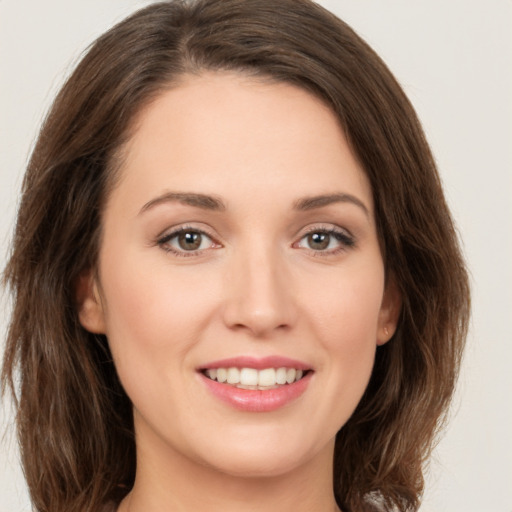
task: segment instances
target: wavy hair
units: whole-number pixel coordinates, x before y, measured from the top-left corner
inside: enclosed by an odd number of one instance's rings
[[[93,512],[109,501],[118,501],[132,488],[135,472],[135,448],[131,404],[118,379],[105,337],[85,332],[78,320],[74,286],[82,271],[96,267],[100,241],[102,208],[115,181],[120,151],[128,138],[135,115],[162,91],[179,83],[181,78],[211,70],[226,70],[293,84],[322,99],[337,116],[354,153],[372,184],[376,220],[387,276],[392,276],[403,300],[400,323],[392,341],[378,348],[371,381],[354,414],[336,436],[333,489],[339,506],[345,511],[358,512],[369,509],[369,501],[379,501],[385,510],[417,511],[423,488],[423,467],[446,413],[456,381],[469,317],[469,287],[465,266],[432,154],[413,108],[390,71],[372,49],[345,23],[310,0],[178,0],[153,4],[128,17],[94,42],[61,90],[45,120],[25,174],[11,254],[4,273],[4,283],[11,291],[13,306],[2,370],[2,390],[9,389],[15,398],[22,462],[35,510],[42,512]]]

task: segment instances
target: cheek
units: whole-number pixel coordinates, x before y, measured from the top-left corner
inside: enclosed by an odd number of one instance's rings
[[[303,319],[309,322],[308,329],[316,341],[318,350],[325,356],[318,359],[317,374],[321,389],[321,397],[315,401],[315,414],[311,415],[309,422],[311,429],[323,432],[324,439],[334,437],[341,427],[347,422],[359,403],[369,382],[375,359],[377,328],[384,283],[384,273],[379,259],[375,259],[375,264],[342,269],[332,272],[328,279],[318,275],[315,290],[304,296],[302,303]]]
[[[322,290],[308,296],[308,305],[304,307],[312,312],[311,316],[316,326],[325,334],[320,338],[333,345],[332,349],[358,350],[360,346],[369,343],[376,344],[377,329],[384,284],[383,274],[377,266],[372,272],[347,272],[338,279],[332,278],[330,283],[326,283]]]
[[[349,272],[338,277],[337,286],[324,287],[327,292],[310,295],[307,308],[312,312],[310,319],[315,330],[315,336],[319,341],[328,357],[325,363],[331,384],[332,400],[337,403],[341,389],[345,405],[341,408],[342,422],[347,420],[345,414],[356,406],[367,386],[373,367],[376,349],[379,316],[384,284],[384,274],[379,265],[374,265],[370,271]]]
[[[140,374],[145,361],[157,368],[175,360],[173,356],[182,352],[188,347],[196,342],[203,328],[212,299],[208,292],[198,294],[198,287],[201,283],[198,276],[192,278],[184,272],[171,272],[170,267],[159,267],[137,255],[130,257],[126,255],[121,259],[104,260],[102,270],[109,277],[105,280],[104,293],[106,300],[106,319],[107,337],[119,372],[136,365]]]

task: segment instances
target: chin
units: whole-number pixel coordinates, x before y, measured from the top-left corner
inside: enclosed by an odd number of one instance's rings
[[[290,473],[311,462],[318,457],[326,457],[331,463],[334,441],[323,444],[312,443],[306,439],[300,439],[300,436],[288,436],[284,440],[281,435],[272,437],[270,433],[260,432],[258,436],[252,436],[251,440],[235,440],[227,434],[225,438],[230,440],[229,444],[217,441],[209,445],[214,447],[203,460],[211,467],[224,474],[228,474],[234,477],[259,478],[276,477]]]
[[[276,458],[274,454],[270,455],[259,453],[248,454],[246,450],[244,453],[232,453],[232,456],[221,461],[216,461],[216,465],[211,465],[212,469],[216,469],[218,472],[229,475],[233,477],[248,478],[267,478],[278,477],[292,472],[301,466],[305,462],[295,454],[287,456],[281,453]]]

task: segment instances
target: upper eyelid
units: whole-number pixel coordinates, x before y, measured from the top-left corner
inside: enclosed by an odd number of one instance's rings
[[[209,227],[202,224],[199,226],[192,223],[184,223],[169,227],[162,231],[155,237],[157,243],[164,243],[163,240],[167,241],[178,235],[179,233],[187,231],[192,231],[200,233],[211,239],[215,244],[224,245],[220,240],[220,236],[216,234],[214,230]],[[339,233],[355,240],[355,237],[351,230],[333,223],[324,222],[310,224],[302,228],[295,233],[293,243],[296,243],[309,234],[316,232]]]
[[[194,231],[207,238],[212,241],[213,244],[218,245],[218,244],[211,236],[204,232],[195,230],[187,229],[183,229],[185,230],[178,230],[164,235],[158,239],[158,243],[161,244],[166,244],[184,232],[189,232]],[[189,251],[192,252],[194,251]]]
[[[208,228],[195,226],[191,224],[179,224],[174,226],[167,228],[157,235],[156,239],[159,241],[165,238],[171,238],[177,235],[182,232],[191,231],[197,232],[207,236],[208,237],[217,242],[219,237],[212,233]]]
[[[357,245],[357,238],[352,234],[350,230],[343,228],[338,225],[326,223],[322,223],[321,225],[315,224],[309,226],[298,235],[293,243],[293,246],[297,246],[303,240],[312,233],[322,232],[337,237],[339,236],[338,240],[341,246],[337,249],[325,250],[317,251],[313,249],[309,249],[315,254],[324,254],[325,256],[333,254],[341,249],[346,249],[354,247]]]
[[[168,253],[172,253],[176,257],[181,256],[179,257],[202,256],[209,250],[218,248],[223,246],[216,239],[207,232],[205,230],[193,227],[181,226],[180,227],[170,228],[164,231],[163,234],[156,239],[156,245]],[[188,251],[175,247],[170,242],[180,234],[184,232],[197,232],[206,237],[210,240],[211,244],[210,246],[202,249],[197,249]]]
[[[355,237],[351,230],[348,229],[335,224],[327,223],[319,223],[310,225],[309,225],[299,231],[296,236],[301,238],[313,232],[319,231],[320,232],[332,232],[344,234],[352,238],[356,238]]]

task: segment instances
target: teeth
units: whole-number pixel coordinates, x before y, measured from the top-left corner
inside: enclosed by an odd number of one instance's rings
[[[258,372],[256,369],[248,368],[242,368],[240,372],[240,384],[247,386],[251,386],[258,385]]]
[[[227,368],[207,369],[204,373],[212,380],[216,380],[221,383],[227,383],[243,389],[270,389],[281,385],[290,384],[299,380],[303,377],[303,370],[283,367],[279,368],[268,368],[261,370],[257,370],[253,368],[241,368],[231,367]]]
[[[224,368],[221,368],[217,369],[217,381],[221,383],[226,382],[227,380],[227,370]]]
[[[275,378],[276,380],[276,384],[277,384],[281,385],[286,383],[287,368],[280,368],[276,370]]]
[[[236,368],[228,368],[227,371],[227,383],[230,384],[236,384],[240,383],[240,371]]]
[[[276,373],[275,369],[271,368],[267,368],[269,369],[260,370],[259,372],[258,383],[259,386],[264,386],[266,387],[271,386],[276,384]]]

